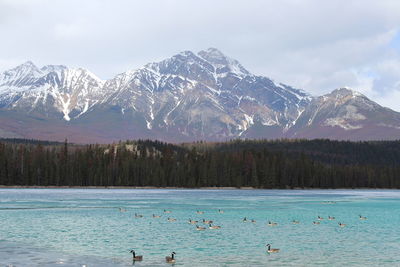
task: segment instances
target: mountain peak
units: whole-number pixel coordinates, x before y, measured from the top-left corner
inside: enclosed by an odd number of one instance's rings
[[[12,70],[19,71],[31,71],[40,72],[39,68],[31,61],[27,61],[23,63],[12,69]]]
[[[208,48],[208,49],[198,52],[198,55],[202,58],[210,63],[216,67],[218,73],[225,73],[230,72],[234,73],[239,76],[243,76],[250,75],[250,72],[249,72],[236,60],[229,57],[224,54],[219,50],[215,48]]]
[[[330,94],[330,95],[338,97],[352,96],[354,97],[359,96],[363,96],[362,94],[357,91],[354,90],[348,87],[343,87],[333,90]]]

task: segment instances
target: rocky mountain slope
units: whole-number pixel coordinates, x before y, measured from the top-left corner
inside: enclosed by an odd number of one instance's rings
[[[198,140],[224,140],[236,138],[322,138],[359,140],[364,139],[398,139],[400,135],[400,114],[389,109],[381,107],[364,96],[347,88],[342,88],[320,97],[314,97],[303,91],[274,81],[268,78],[252,74],[237,61],[228,57],[216,49],[212,48],[196,53],[185,51],[160,62],[148,64],[138,69],[122,73],[104,82],[86,69],[71,69],[64,66],[54,65],[45,66],[39,69],[30,61],[0,74],[0,137],[17,137],[59,140],[66,138],[74,142],[106,142],[136,138],[147,138],[178,142]]]

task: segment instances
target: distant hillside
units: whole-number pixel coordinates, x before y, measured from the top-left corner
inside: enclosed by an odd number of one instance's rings
[[[357,187],[374,188],[400,188],[400,141],[364,142],[352,142],[321,140],[234,141],[222,143],[212,143],[200,142],[177,145],[154,141],[129,141],[106,145],[71,145],[67,143],[51,143],[20,140],[16,142],[0,141],[0,185],[73,186],[113,186],[200,187],[237,187],[274,188],[353,188]]]

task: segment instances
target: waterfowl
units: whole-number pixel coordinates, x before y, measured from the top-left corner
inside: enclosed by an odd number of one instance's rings
[[[126,212],[126,209],[121,207],[119,209],[120,212]]]
[[[206,220],[204,219],[202,220],[204,224],[211,224],[214,222],[211,220]]]
[[[143,215],[135,213],[135,218],[142,218],[143,216]]]
[[[203,227],[196,225],[196,230],[200,231],[207,230],[205,229],[207,228]]]
[[[331,220],[335,220],[335,217],[328,216],[328,219]]]
[[[242,221],[245,222],[247,222],[247,218],[245,216]]]
[[[177,219],[173,218],[168,217],[167,220],[170,222],[175,222],[176,220]]]
[[[204,214],[204,212],[202,211],[197,210],[196,213],[199,214]]]
[[[158,215],[153,214],[153,216],[152,214],[153,218],[160,218],[162,216]]]
[[[171,213],[171,211],[169,210],[165,210],[165,208],[163,212],[166,213]]]
[[[190,219],[188,221],[189,224],[196,224],[199,222],[191,219]]]
[[[130,253],[132,253],[133,259],[133,261],[142,261],[143,260],[143,256],[139,255],[141,256],[136,256],[136,254],[134,250],[131,250]]]
[[[273,222],[269,221],[268,224],[268,226],[276,226],[279,225],[275,222]]]
[[[209,225],[209,229],[219,229],[222,227],[220,226],[212,226],[210,223]]]
[[[347,225],[339,222],[338,225],[341,227],[345,227]]]
[[[252,223],[256,223],[256,220],[252,219],[251,220]]]
[[[295,224],[299,224],[300,222],[296,220],[292,220],[292,223]]]
[[[325,218],[318,216],[318,220],[323,220]]]
[[[169,263],[175,263],[176,261],[174,257],[176,253],[174,252],[172,252],[171,256],[166,256],[165,259],[166,257],[166,262]]]
[[[280,249],[275,248],[271,248],[271,245],[269,244],[266,245],[267,249],[267,252],[270,253],[276,253],[280,251]]]
[[[313,221],[313,224],[318,225],[321,223],[318,221]]]
[[[365,217],[361,215],[359,215],[359,219],[362,220],[367,220],[367,217]]]
[[[220,209],[218,209],[218,212],[222,214],[223,212],[224,214],[224,211]]]

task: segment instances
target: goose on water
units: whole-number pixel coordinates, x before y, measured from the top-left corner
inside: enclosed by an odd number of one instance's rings
[[[166,256],[165,258],[167,263],[175,263],[176,261],[174,257],[176,253],[174,251],[173,253],[172,251],[171,256]]]
[[[275,248],[271,248],[271,245],[269,244],[266,245],[267,249],[267,252],[270,253],[276,253],[280,251],[280,249]]]
[[[222,227],[220,226],[212,226],[210,223],[209,225],[209,229],[219,229]]]
[[[205,224],[211,224],[214,222],[211,220],[207,220],[203,219],[202,222]]]
[[[137,256],[134,250],[131,250],[130,253],[132,253],[133,259],[133,261],[142,261],[143,260],[143,256],[139,255],[141,256]]]
[[[193,220],[190,218],[189,217],[188,223],[191,224],[197,224],[198,222],[199,221]]]
[[[207,230],[205,229],[207,228],[196,225],[196,230],[198,231],[202,231]]]

